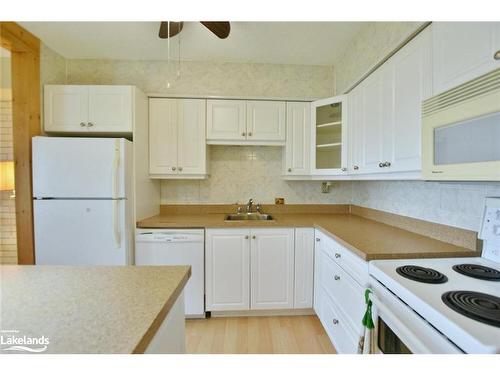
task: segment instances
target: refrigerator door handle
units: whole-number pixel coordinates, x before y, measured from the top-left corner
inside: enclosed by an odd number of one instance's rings
[[[114,155],[113,167],[112,180],[112,190],[113,198],[117,199],[119,194],[118,190],[118,186],[119,184],[118,179],[119,175],[120,159],[120,140],[116,138],[115,142]]]
[[[115,245],[117,249],[121,248],[121,238],[120,223],[119,216],[120,218],[119,210],[120,200],[114,200],[113,203],[113,211],[112,216],[113,226]]]

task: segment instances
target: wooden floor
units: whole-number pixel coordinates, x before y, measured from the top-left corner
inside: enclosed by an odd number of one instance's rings
[[[187,353],[196,354],[214,354],[218,353],[233,354],[244,354],[248,353],[257,354],[279,353],[284,354],[320,354],[335,353],[335,350],[321,324],[315,315],[309,316],[280,316],[258,317],[219,317],[206,319],[186,320],[186,339]]]

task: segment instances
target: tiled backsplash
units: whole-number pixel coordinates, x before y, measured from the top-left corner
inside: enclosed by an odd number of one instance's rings
[[[210,178],[203,180],[168,180],[162,181],[161,190],[162,204],[169,204],[190,203],[194,204],[207,203],[215,204],[242,203],[253,197],[256,202],[267,204],[274,203],[274,197],[284,197],[286,203],[347,203],[350,199],[350,183],[340,182],[334,183],[329,194],[321,193],[321,181],[286,181],[281,178],[282,147],[260,146],[208,146],[210,153],[209,158]]]

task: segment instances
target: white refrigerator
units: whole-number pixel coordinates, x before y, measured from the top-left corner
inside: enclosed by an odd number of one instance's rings
[[[45,137],[34,137],[32,142],[33,162],[33,183],[35,246],[35,263],[41,265],[125,265],[133,263],[133,221],[132,142],[122,138],[103,138]]]

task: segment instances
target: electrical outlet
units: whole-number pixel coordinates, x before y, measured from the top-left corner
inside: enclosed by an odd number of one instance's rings
[[[285,204],[285,199],[283,198],[275,198],[275,204],[277,205],[281,205]]]

